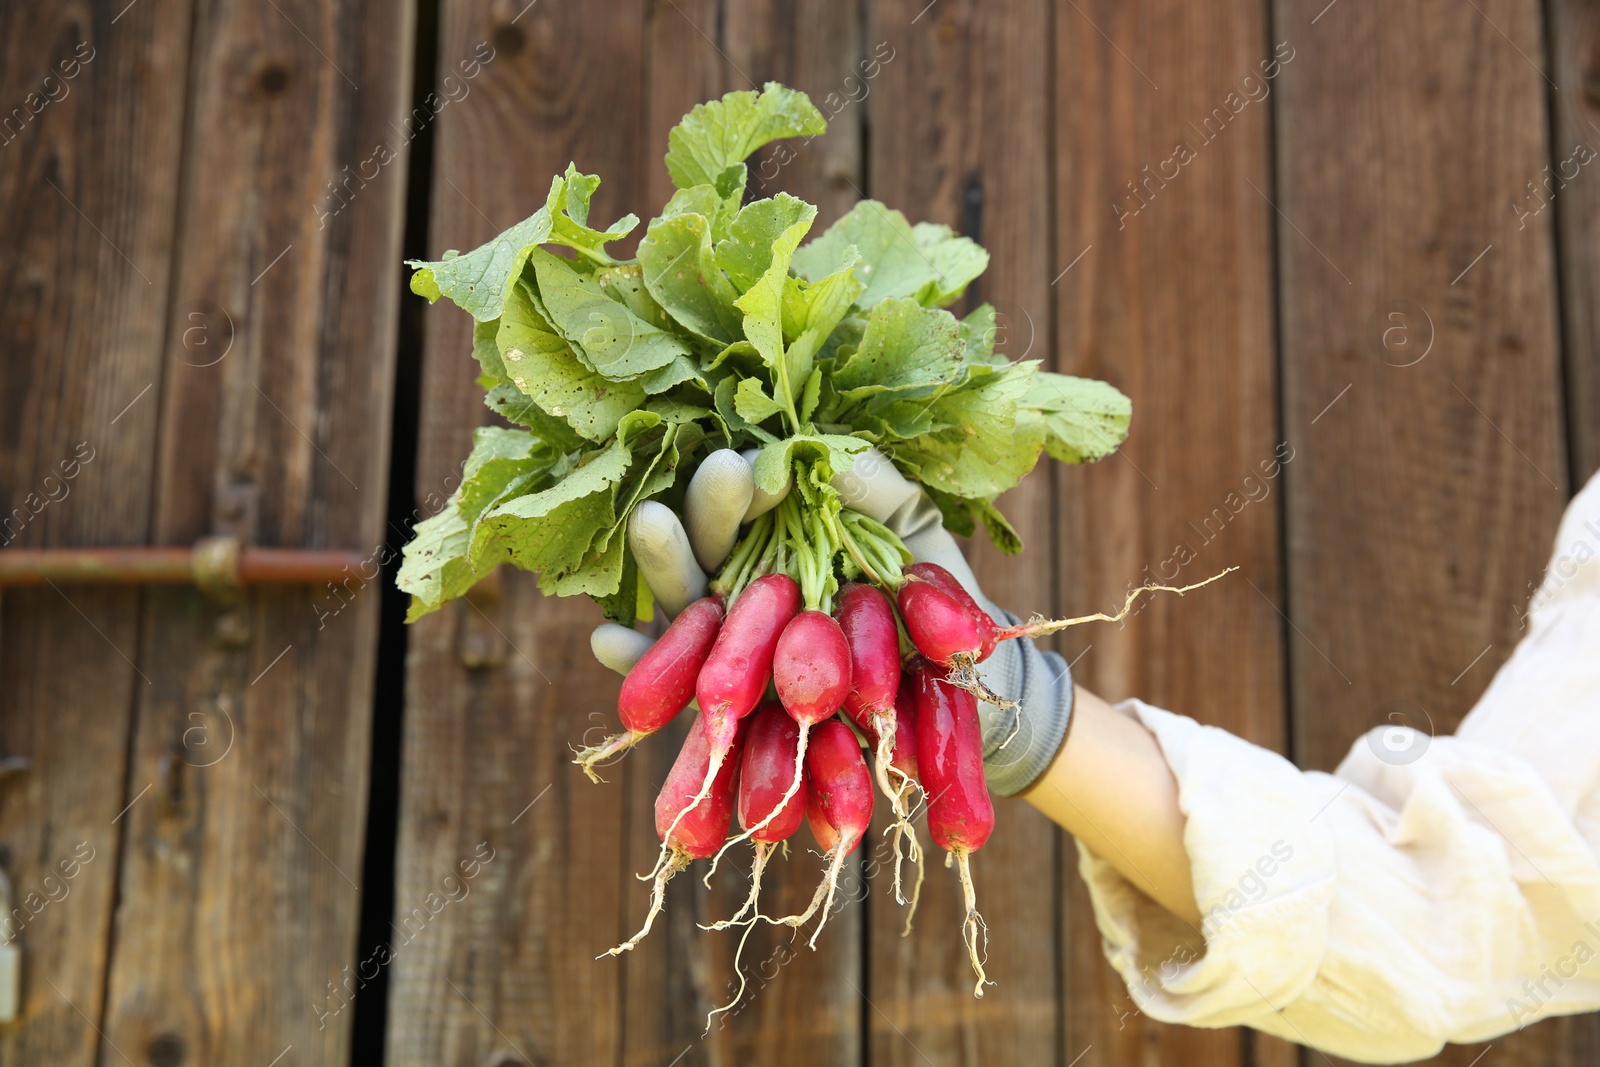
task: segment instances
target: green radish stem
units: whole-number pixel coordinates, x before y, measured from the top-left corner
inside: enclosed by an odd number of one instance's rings
[[[842,509],[838,517],[841,530],[852,538],[857,546],[870,560],[882,579],[879,584],[892,595],[903,580],[902,568],[911,563],[913,558],[899,537],[882,524],[862,513],[849,509]]]
[[[769,544],[772,536],[773,521],[770,511],[754,519],[750,529],[740,541],[724,564],[719,576],[712,584],[712,590],[730,599],[747,584],[756,564]]]

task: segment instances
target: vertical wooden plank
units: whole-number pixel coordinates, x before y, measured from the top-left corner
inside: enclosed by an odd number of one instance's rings
[[[761,926],[752,931],[740,959],[748,982],[743,999],[701,1038],[706,1011],[730,1001],[739,984],[733,960],[742,930],[710,935],[692,925],[725,916],[737,908],[747,892],[748,851],[740,850],[720,870],[709,894],[694,882],[693,901],[680,889],[680,911],[669,919],[670,937],[646,956],[643,945],[629,965],[628,1019],[649,1018],[667,1055],[655,1060],[639,1057],[631,1040],[627,1062],[662,1062],[688,1048],[682,1063],[849,1064],[861,1062],[862,915],[859,863],[848,863],[843,881],[846,900],[831,917],[814,953],[788,931]],[[827,135],[780,143],[750,159],[749,196],[766,198],[782,190],[819,204],[815,234],[849,208],[860,184],[860,107],[842,105],[845,81],[856,69],[861,16],[857,3],[799,6],[780,3],[694,4],[655,5],[650,20],[650,120],[645,134],[648,207],[664,203],[673,190],[661,159],[669,131],[693,105],[733,90],[756,88],[774,79],[804,91],[831,117]],[[773,859],[763,884],[763,910],[773,915],[794,914],[807,906],[820,873],[814,842],[805,829],[792,841],[788,859]],[[677,745],[675,740],[654,753],[655,773],[635,780],[633,825],[648,825],[653,799]],[[709,975],[704,989],[674,976],[684,965]],[[647,833],[635,830],[635,848],[654,844]],[[634,863],[646,867],[651,858],[642,848]],[[823,99],[837,87],[840,94],[830,109]]]
[[[1358,735],[1398,701],[1434,732],[1451,732],[1514,646],[1528,582],[1538,580],[1567,492],[1551,217],[1522,220],[1506,205],[1551,162],[1539,7],[1503,2],[1385,10],[1341,4],[1319,17],[1320,3],[1275,3],[1278,32],[1305,44],[1280,81],[1278,206],[1293,225],[1279,228],[1287,431],[1303,452],[1289,470],[1289,611],[1298,631],[1290,640],[1296,755],[1302,765],[1330,769]],[[1546,1022],[1495,1042],[1487,1063],[1575,1064],[1594,1019]],[[1433,1062],[1465,1065],[1484,1053],[1482,1046],[1450,1048]]]
[[[83,3],[7,6],[0,15],[0,263],[8,280],[0,310],[6,357],[0,367],[0,545],[43,546],[139,544],[149,520],[166,300],[172,272],[175,205],[190,27],[188,4],[157,0],[117,21]],[[0,602],[0,759],[26,758],[28,770],[0,780],[0,859],[16,893],[7,927],[25,951],[20,1023],[0,1029],[0,1062],[86,1066],[100,1061],[107,957],[119,855],[130,711],[147,680],[136,668],[138,594],[132,590],[48,589],[7,591]]]
[[[1553,66],[1549,74],[1559,88],[1550,90],[1554,136],[1548,173],[1527,179],[1535,184],[1531,198],[1526,185],[1517,188],[1503,209],[1508,217],[1523,212],[1548,213],[1541,205],[1554,203],[1560,271],[1572,489],[1580,488],[1600,467],[1600,298],[1600,184],[1591,165],[1600,153],[1600,14],[1590,5],[1564,0],[1552,0],[1547,9]]]
[[[616,1063],[624,1044],[622,982],[630,962],[592,958],[633,931],[644,894],[625,863],[630,839],[651,829],[629,821],[624,801],[641,761],[631,758],[606,773],[607,785],[593,786],[570,763],[568,744],[614,721],[618,681],[591,659],[587,638],[600,613],[585,601],[542,599],[528,575],[508,571],[410,629],[388,1054],[396,1065]],[[440,5],[439,80],[475,57],[484,62],[466,98],[442,111],[436,125],[429,249],[472,248],[541,207],[549,178],[571,162],[603,178],[592,213],[609,221],[643,203],[638,161],[643,107],[643,5],[636,2],[591,6],[452,0]],[[474,427],[489,421],[470,354],[470,322],[452,305],[427,310],[416,496],[420,518],[436,512],[457,483]],[[430,915],[428,897],[480,849],[493,850],[463,900]],[[647,1063],[672,1058],[652,1049]]]
[[[750,161],[752,196],[767,197],[784,190],[819,207],[812,233],[820,234],[860,199],[863,180],[863,116],[883,63],[872,63],[875,43],[862,40],[862,0],[849,0],[823,5],[794,5],[769,0],[763,3],[733,3],[725,6],[725,45],[729,63],[737,68],[729,82],[736,88],[742,70],[758,85],[773,79],[806,92],[828,120],[828,132],[824,136],[774,144]]]
[[[1049,8],[1036,0],[983,5],[952,0],[930,6],[925,1],[873,3],[865,45],[870,53],[882,42],[893,51],[870,95],[869,194],[915,219],[948,223],[989,248],[992,266],[970,289],[967,304],[992,300],[1003,318],[1002,350],[1012,357],[1051,360],[1049,185]],[[1058,833],[1022,802],[998,803],[996,832],[974,863],[979,905],[989,925],[988,974],[998,983],[980,1002],[972,996],[972,977],[960,935],[961,889],[924,833],[932,857],[913,933],[900,938],[903,917],[887,896],[886,878],[875,879],[870,944],[870,1060],[875,1063],[1039,1063],[1057,1056],[1060,995],[1056,909]],[[979,538],[968,548],[976,571],[989,597],[1023,612],[1053,610],[1054,475],[1041,470],[999,501],[1030,549],[1020,560],[1003,558]]]
[[[218,0],[198,5],[179,225],[180,253],[168,318],[154,541],[182,545],[216,532],[263,544],[374,548],[373,564],[349,575],[341,598],[303,588],[276,588],[212,601],[189,589],[151,591],[145,599],[140,669],[155,683],[139,693],[129,771],[129,809],[105,1021],[106,1058],[258,1066],[293,1051],[296,1062],[338,1064],[348,1057],[348,997],[340,981],[354,960],[365,810],[377,598],[371,589],[384,510],[405,152],[389,125],[401,118],[411,56],[412,6],[286,1],[264,6]],[[374,146],[385,141],[394,153],[378,164]]]
[[[1119,454],[1083,471],[1063,471],[1062,585],[1068,614],[1115,608],[1131,583],[1196,581],[1236,564],[1242,572],[1190,598],[1154,599],[1123,627],[1082,627],[1065,640],[1077,682],[1113,701],[1136,696],[1282,751],[1285,739],[1279,538],[1282,479],[1276,409],[1268,140],[1271,82],[1260,64],[1272,58],[1264,5],[1067,3],[1056,5],[1056,244],[1052,272],[1063,371],[1112,381],[1134,401],[1131,435]],[[1073,845],[1063,855],[1068,963],[1066,1057],[1092,1044],[1098,1063],[1242,1063],[1254,1038],[1240,1031],[1205,1031],[1161,1025],[1141,1015],[1103,956]],[[1294,1062],[1294,1050],[1262,1042],[1254,1052],[1262,1063]]]

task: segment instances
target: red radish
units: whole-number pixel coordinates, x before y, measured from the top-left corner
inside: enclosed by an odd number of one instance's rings
[[[778,807],[753,827],[729,841],[729,846],[766,827],[797,792],[800,787],[810,731],[813,725],[834,715],[849,692],[851,674],[849,647],[837,622],[825,612],[808,610],[794,617],[784,629],[778,641],[773,660],[773,683],[783,707],[799,726],[799,739],[793,763],[794,775]]]
[[[984,779],[981,730],[976,699],[971,693],[948,682],[934,668],[923,666],[915,669],[918,763],[928,807],[928,826],[935,843],[952,855],[958,862],[966,909],[963,933],[977,978],[974,994],[981,999],[987,980],[982,963],[981,943],[986,941],[986,926],[977,910],[969,863],[970,855],[985,844],[994,826],[993,806]]]
[[[834,717],[816,726],[815,741],[806,757],[806,777],[811,791],[807,806],[807,819],[828,863],[826,873],[806,911],[776,921],[798,928],[821,909],[822,917],[808,944],[813,948],[832,905],[844,859],[859,846],[869,826],[873,803],[873,779],[855,735],[843,721]]]
[[[984,643],[980,625],[968,609],[936,585],[924,580],[912,578],[902,585],[897,595],[898,605],[909,635],[921,654],[939,666],[950,667],[956,665],[960,657],[966,657],[969,663],[974,662]]]
[[[598,745],[579,750],[574,760],[594,782],[602,781],[593,767],[623,752],[669,723],[694,697],[697,677],[717,638],[724,615],[722,597],[713,595],[695,601],[682,611],[657,642],[648,649],[625,677],[618,698],[618,712],[625,731],[610,737]]]
[[[969,613],[975,623],[980,639],[980,644],[976,651],[976,660],[981,663],[992,653],[998,641],[1000,627],[949,570],[930,562],[919,562],[905,568],[905,574],[930,583],[943,592]]]
[[[899,637],[892,605],[877,588],[852,582],[841,591],[836,614],[851,650],[852,687],[843,707],[873,743],[875,754],[873,766],[880,790],[890,802],[895,824],[891,840],[895,858],[893,887],[896,900],[903,905],[908,902],[903,894],[901,876],[903,865],[902,841],[908,842],[912,861],[920,863],[920,848],[905,805],[914,775],[894,767],[894,752],[903,734],[914,767],[912,731],[900,729],[897,710],[901,676]],[[894,768],[899,781],[891,784],[890,771]]]
[[[696,681],[696,695],[714,742],[733,737],[734,724],[756,708],[772,675],[774,656],[782,633],[800,609],[800,586],[785,574],[767,574],[752,581],[736,598]]]
[[[799,727],[778,703],[768,701],[749,728],[743,765],[745,778],[740,791],[738,813],[741,826],[748,827],[757,822],[766,822],[765,826],[751,833],[757,843],[773,844],[784,841],[798,829],[805,816],[807,792],[803,777],[797,792],[791,796],[788,791],[793,775],[793,758],[798,746]],[[776,817],[767,819],[776,810]]]
[[[995,624],[986,614],[969,608],[970,597],[963,603],[935,582],[908,572],[907,579],[898,591],[897,602],[909,636],[919,652],[931,662],[947,669],[950,681],[1003,708],[1013,708],[1017,703],[993,692],[984,684],[976,669],[976,663],[992,649]]]
[[[710,758],[700,790],[678,814],[680,819],[705,799],[731,751],[742,719],[757,707],[772,676],[774,654],[782,632],[799,610],[799,585],[784,574],[766,574],[752,581],[736,597],[696,680],[696,695],[711,746]]]
[[[823,611],[809,610],[796,616],[783,631],[776,648],[773,663],[774,684],[785,709],[802,725],[817,723],[829,718],[839,709],[850,692],[852,676],[851,649],[838,622]]]
[[[871,718],[880,713],[892,714],[892,707],[902,674],[894,609],[887,596],[874,586],[853,582],[845,585],[839,593],[835,616],[848,644],[851,662],[851,686],[843,705],[859,726],[871,729]]]
[[[696,719],[655,802],[655,826],[663,844],[663,858],[654,874],[649,911],[641,929],[631,939],[609,950],[607,955],[617,955],[632,948],[647,935],[664,902],[665,885],[693,859],[709,857],[716,853],[728,831],[734,806],[739,762],[736,755],[742,739],[737,730],[730,748],[733,755],[713,775],[712,787],[704,798],[697,793],[698,785],[707,775],[713,756],[713,742],[701,719]]]
[[[756,842],[750,894],[744,904],[732,918],[712,924],[708,929],[719,930],[738,923],[750,910],[760,917],[758,901],[763,871],[773,845],[792,837],[805,816],[807,791],[802,777],[798,790],[790,794],[789,787],[796,775],[796,759],[800,728],[778,703],[768,701],[751,717],[744,742],[738,797],[738,822]]]
[[[875,742],[874,772],[880,788],[891,803],[896,819],[903,822],[905,814],[899,800],[900,790],[891,787],[888,776],[895,735],[895,700],[901,677],[899,638],[892,604],[877,587],[851,582],[841,591],[835,613],[849,648],[852,687],[844,700],[844,710]]]

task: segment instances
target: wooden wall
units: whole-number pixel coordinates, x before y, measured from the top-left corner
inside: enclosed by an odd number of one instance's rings
[[[649,213],[666,198],[665,133],[693,103],[777,78],[835,112],[829,134],[752,173],[820,205],[819,230],[867,195],[972,235],[994,255],[966,302],[997,304],[1007,354],[1113,382],[1135,399],[1134,433],[1120,454],[1086,470],[1046,464],[1003,502],[1029,547],[1021,563],[972,549],[986,591],[1020,611],[1096,611],[1144,574],[1242,572],[1204,597],[1153,603],[1124,626],[1075,632],[1059,641],[1079,680],[1111,699],[1137,695],[1329,770],[1359,733],[1397,707],[1436,732],[1450,732],[1512,648],[1566,499],[1600,464],[1599,184],[1585,171],[1543,208],[1525,187],[1600,134],[1600,17],[1573,0],[1376,9],[1347,0],[996,0],[615,0],[440,0],[379,5],[368,0],[77,0],[0,10],[0,119],[53,72],[70,90],[0,139],[0,517],[25,509],[3,536],[23,546],[183,544],[220,532],[263,544],[356,548],[383,563],[452,487],[482,408],[465,315],[406,295],[400,256],[471,247],[529,214],[568,160],[603,177],[595,214]],[[456,1065],[577,1064],[1314,1064],[1321,1055],[1247,1031],[1170,1028],[1140,1015],[1103,959],[1071,840],[1021,804],[999,804],[999,831],[976,865],[997,988],[970,998],[953,879],[935,865],[909,939],[870,849],[847,874],[852,896],[813,952],[762,930],[749,940],[747,1003],[702,1034],[733,980],[733,938],[698,931],[742,895],[741,871],[677,880],[653,937],[622,959],[592,960],[642,919],[653,797],[676,749],[672,739],[642,747],[595,787],[568,764],[568,744],[612,722],[617,681],[588,656],[592,605],[541,599],[527,574],[505,573],[404,632],[380,627],[379,577],[355,576],[339,590],[272,589],[226,604],[187,590],[29,589],[0,594],[0,755],[30,762],[0,783],[0,861],[21,895],[76,857],[69,893],[24,928],[26,1019],[0,1031],[0,1064]],[[1437,1057],[1452,1065],[1593,1063],[1600,1026],[1582,1015]],[[399,741],[395,848],[364,855],[375,733]],[[807,898],[815,860],[797,851],[769,882],[784,904]]]

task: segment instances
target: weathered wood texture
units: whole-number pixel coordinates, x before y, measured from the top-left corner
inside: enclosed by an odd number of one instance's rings
[[[1064,489],[1058,558],[1067,613],[1116,610],[1128,586],[1151,581],[1186,584],[1238,565],[1239,573],[1191,598],[1152,598],[1123,625],[1083,627],[1064,640],[1079,683],[1109,699],[1140,698],[1220,726],[1272,749],[1285,749],[1280,505],[1283,489],[1276,367],[1273,331],[1269,127],[1273,87],[1261,65],[1273,58],[1263,5],[1155,3],[1058,4],[1055,17],[1055,251],[1051,269],[1062,371],[1112,381],[1134,399],[1134,429],[1121,455],[1086,469],[1057,472]],[[1285,1049],[1238,1031],[1202,1031],[1161,1025],[1141,1015],[1103,956],[1072,843],[1063,854],[1067,1057],[1092,1045],[1104,1063],[1250,1063],[1245,1044],[1256,1041],[1259,1063],[1283,1062]]]
[[[1600,468],[1600,301],[1594,297],[1600,290],[1600,183],[1591,164],[1600,160],[1600,13],[1594,5],[1570,0],[1554,0],[1548,6],[1548,36],[1552,62],[1548,74],[1555,86],[1550,91],[1553,139],[1545,173],[1525,179],[1534,185],[1515,188],[1502,210],[1506,217],[1538,212],[1535,224],[1551,225],[1549,203],[1554,203],[1562,308],[1572,489],[1576,490]]]
[[[89,4],[8,5],[0,13],[0,242],[7,266],[0,311],[4,377],[0,390],[0,544],[35,546],[141,544],[147,536],[155,476],[158,395],[171,268],[190,26],[186,4],[158,0],[111,27]],[[0,1063],[90,1067],[106,1054],[99,1036],[119,860],[130,717],[136,692],[149,689],[149,668],[135,668],[139,642],[139,593],[135,590],[42,588],[0,595],[0,758],[26,758],[28,770],[0,780],[0,860],[14,887],[16,909],[8,924],[24,951],[23,1025],[0,1028]],[[137,81],[147,86],[137,99],[128,88]]]
[[[570,765],[567,744],[612,721],[615,684],[588,654],[589,604],[541,599],[529,575],[510,573],[410,628],[395,922],[424,909],[410,930],[398,932],[389,1010],[388,1061],[394,1064],[601,1063],[617,1061],[626,1036],[620,1029],[625,961],[592,959],[623,937],[622,927],[638,918],[645,890],[628,876],[629,842],[649,829],[628,823],[624,801],[632,768],[626,762],[595,787]],[[639,160],[643,107],[643,5],[634,2],[596,6],[448,2],[441,4],[437,64],[440,78],[475,58],[483,63],[467,96],[436,119],[429,249],[471,248],[541,207],[550,176],[571,162],[605,179],[594,202],[595,217],[616,218],[642,201]],[[427,312],[416,494],[420,518],[433,514],[457,483],[474,427],[489,421],[470,356],[470,333],[461,312],[443,304]],[[480,850],[493,853],[463,898],[422,924],[429,897]]]
[[[1302,766],[1330,770],[1364,731],[1394,711],[1432,732],[1451,733],[1518,640],[1521,607],[1539,578],[1568,492],[1552,211],[1521,222],[1509,205],[1552,159],[1547,112],[1550,86],[1538,65],[1546,50],[1538,7],[1510,3],[1377,9],[1281,2],[1275,5],[1275,32],[1295,43],[1299,54],[1280,79],[1277,167],[1278,240],[1286,434],[1302,453],[1288,470],[1289,642],[1295,757]],[[1544,1023],[1497,1041],[1484,1063],[1577,1063],[1597,1021],[1590,1016]],[[1435,1061],[1464,1066],[1484,1053],[1482,1045],[1450,1048]]]
[[[261,1065],[293,1049],[298,1062],[340,1064],[349,1056],[346,975],[353,972],[367,788],[377,601],[373,581],[385,499],[405,149],[378,166],[373,146],[392,140],[409,90],[410,6],[317,1],[258,6],[221,0],[197,5],[182,175],[175,187],[177,246],[161,379],[149,400],[161,417],[151,539],[182,545],[212,533],[232,533],[255,544],[371,548],[375,564],[350,575],[339,591],[286,588],[255,592],[233,604],[209,602],[193,590],[150,591],[142,607],[139,664],[153,684],[137,690],[125,799],[125,842],[103,1031],[107,1048],[159,1062]]]

